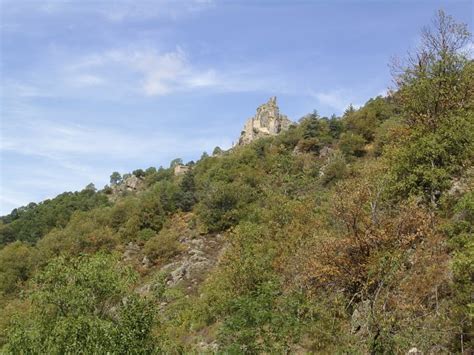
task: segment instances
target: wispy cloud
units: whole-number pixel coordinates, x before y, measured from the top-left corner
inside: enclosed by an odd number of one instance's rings
[[[288,78],[277,68],[269,69],[265,63],[226,63],[216,67],[199,63],[189,54],[179,46],[173,51],[160,51],[150,47],[136,47],[124,46],[87,54],[71,56],[56,48],[59,58],[51,58],[48,68],[44,69],[41,76],[30,76],[27,81],[11,80],[7,78],[3,85],[3,96],[14,100],[45,97],[72,98],[90,97],[111,100],[119,100],[125,96],[150,97],[190,92],[227,93],[260,91],[286,93],[297,92],[290,88],[292,80]]]
[[[79,74],[75,76],[74,75],[67,78],[67,79],[72,86],[79,87],[81,88],[84,87],[98,86],[106,84],[106,80],[103,78],[97,75],[91,74]]]
[[[200,12],[215,6],[214,0],[188,0],[184,1],[168,0],[141,1],[129,0],[118,0],[113,2],[107,1],[78,2],[70,1],[44,0],[40,2],[36,2],[9,0],[3,0],[2,3],[3,18],[8,19],[7,25],[15,24],[15,18],[36,14],[53,17],[74,14],[81,16],[97,16],[104,20],[117,23],[118,22],[157,19],[164,18],[177,19]]]
[[[172,134],[165,132],[151,132],[136,134],[115,130],[111,127],[87,126],[42,120],[34,120],[32,121],[24,121],[6,128],[6,133],[0,143],[0,151],[9,151],[26,155],[35,155],[59,161],[67,158],[72,159],[79,157],[96,157],[102,159],[140,159],[144,154],[155,155],[169,152],[171,146],[176,154],[184,154],[200,150],[208,149],[211,142],[205,141],[207,137],[182,139],[178,134]],[[221,138],[216,143],[225,146],[230,144],[227,139]],[[77,162],[70,166],[65,166],[69,168],[77,167]]]
[[[24,191],[34,191],[37,198],[49,198],[62,191],[79,190],[91,181],[101,188],[108,180],[108,176],[114,170],[126,169],[133,162],[131,169],[148,166],[146,164],[155,165],[159,162],[165,163],[176,157],[194,157],[204,151],[210,151],[214,146],[230,147],[231,139],[223,136],[217,132],[211,132],[205,136],[184,137],[178,132],[167,132],[163,129],[159,131],[140,132],[122,131],[109,126],[87,126],[56,121],[26,119],[15,122],[9,122],[3,129],[0,145],[0,153],[6,161],[2,162],[7,165],[12,158],[16,162],[10,170],[0,169],[0,214],[7,213],[13,208],[27,203],[32,200],[31,194],[25,194]],[[155,164],[150,164],[151,157]]]
[[[319,104],[327,106],[341,113],[351,104],[355,107],[361,106],[361,102],[356,102],[354,96],[349,93],[342,90],[322,91],[313,92],[311,89],[308,94],[318,100]]]
[[[204,90],[211,90],[219,92],[246,92],[263,90],[268,91],[277,90],[281,92],[286,90],[286,80],[276,72],[268,72],[263,65],[253,64],[246,67],[237,66],[218,69],[194,64],[187,53],[182,48],[178,47],[172,51],[162,52],[149,48],[132,49],[128,48],[113,49],[85,56],[67,65],[64,71],[66,77],[101,78],[100,84],[106,82],[116,89],[120,88],[122,78],[127,78],[125,90],[133,90],[135,94],[141,94],[147,96],[159,96],[199,89]],[[116,72],[121,72],[121,78],[117,78]]]

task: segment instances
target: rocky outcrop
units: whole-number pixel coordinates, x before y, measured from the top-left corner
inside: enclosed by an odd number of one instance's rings
[[[271,97],[267,103],[263,104],[257,108],[256,115],[248,120],[245,125],[238,142],[238,145],[245,145],[260,137],[275,135],[289,128],[292,122],[287,116],[280,114],[278,104],[277,106],[276,97]]]
[[[160,265],[157,269],[150,261],[137,244],[130,243],[126,246],[122,256],[122,260],[129,262],[140,268],[143,272],[152,273],[163,276],[163,280],[160,280],[165,288],[172,288],[179,287],[188,295],[196,292],[199,286],[206,278],[210,272],[218,263],[225,249],[226,242],[224,236],[218,234],[216,235],[200,235],[196,237],[185,235],[179,238],[181,252],[170,260],[164,265]],[[150,282],[137,287],[137,291],[142,295],[148,295],[156,286],[155,281]]]
[[[180,284],[189,290],[193,289],[204,280],[210,270],[217,262],[222,251],[224,240],[220,234],[213,236],[201,236],[196,239],[186,236],[180,237],[180,242],[187,250],[174,261],[162,267],[160,270],[168,275],[166,283],[168,287],[173,287]]]
[[[353,312],[351,319],[351,333],[366,337],[369,333],[369,321],[371,309],[370,302],[368,301],[363,301],[356,306]]]
[[[448,196],[456,196],[458,197],[469,191],[471,191],[474,187],[474,168],[470,166],[463,174],[463,176],[456,178],[451,181],[451,187],[448,191]]]
[[[176,176],[183,175],[192,169],[191,168],[191,167],[186,165],[180,164],[176,164],[174,168],[174,175]]]
[[[116,184],[112,184],[110,187],[106,185],[107,186],[103,189],[108,196],[109,201],[116,202],[119,198],[125,194],[130,192],[135,193],[140,191],[145,188],[145,183],[143,178],[132,174],[125,174],[122,181]]]
[[[124,179],[119,184],[113,185],[111,186],[112,192],[113,195],[117,195],[128,191],[131,192],[135,192],[142,189],[144,187],[144,183],[143,178],[135,176],[136,175],[130,174],[132,175],[124,175]]]

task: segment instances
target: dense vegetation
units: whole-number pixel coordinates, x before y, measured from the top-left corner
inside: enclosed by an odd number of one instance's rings
[[[292,352],[389,354],[406,352],[414,347],[425,353],[468,353],[474,350],[473,324],[474,232],[474,64],[462,50],[471,38],[465,26],[440,11],[432,27],[423,31],[421,48],[403,63],[393,68],[397,87],[386,97],[376,97],[357,110],[350,106],[342,117],[321,117],[314,111],[282,134],[226,151],[216,148],[212,157],[205,154],[186,174],[174,177],[172,167],[181,161],[173,161],[170,168],[138,170],[124,177],[117,173],[111,175],[111,186],[99,192],[91,187],[14,211],[0,221],[0,346],[4,353],[213,353],[285,353]],[[192,241],[225,239],[216,264],[194,288],[170,284],[166,266],[184,254],[183,235]],[[141,181],[137,192],[117,189],[132,175]],[[139,258],[130,253],[130,246],[136,247]]]

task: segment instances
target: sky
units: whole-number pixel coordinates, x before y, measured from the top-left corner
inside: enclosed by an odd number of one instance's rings
[[[172,159],[197,160],[204,151],[211,152],[216,145],[228,149],[237,138],[245,121],[254,114],[257,107],[276,94],[281,111],[295,121],[315,109],[322,115],[341,114],[349,104],[360,105],[372,97],[383,95],[392,84],[389,65],[393,57],[402,57],[418,44],[421,27],[429,23],[438,8],[473,27],[473,1],[401,0],[396,1],[224,0],[124,0],[113,1],[83,0],[0,0],[0,215],[8,214],[13,208],[53,197],[62,192],[80,190],[92,181],[98,189],[106,185],[113,170],[125,173],[140,168],[167,166]]]

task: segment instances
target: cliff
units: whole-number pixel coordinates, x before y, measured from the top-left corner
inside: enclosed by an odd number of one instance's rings
[[[261,137],[275,135],[287,129],[291,125],[292,121],[285,115],[280,114],[278,104],[277,106],[276,97],[271,97],[267,103],[263,104],[257,108],[256,115],[248,120],[245,124],[237,145],[244,145],[249,143],[256,139]]]

